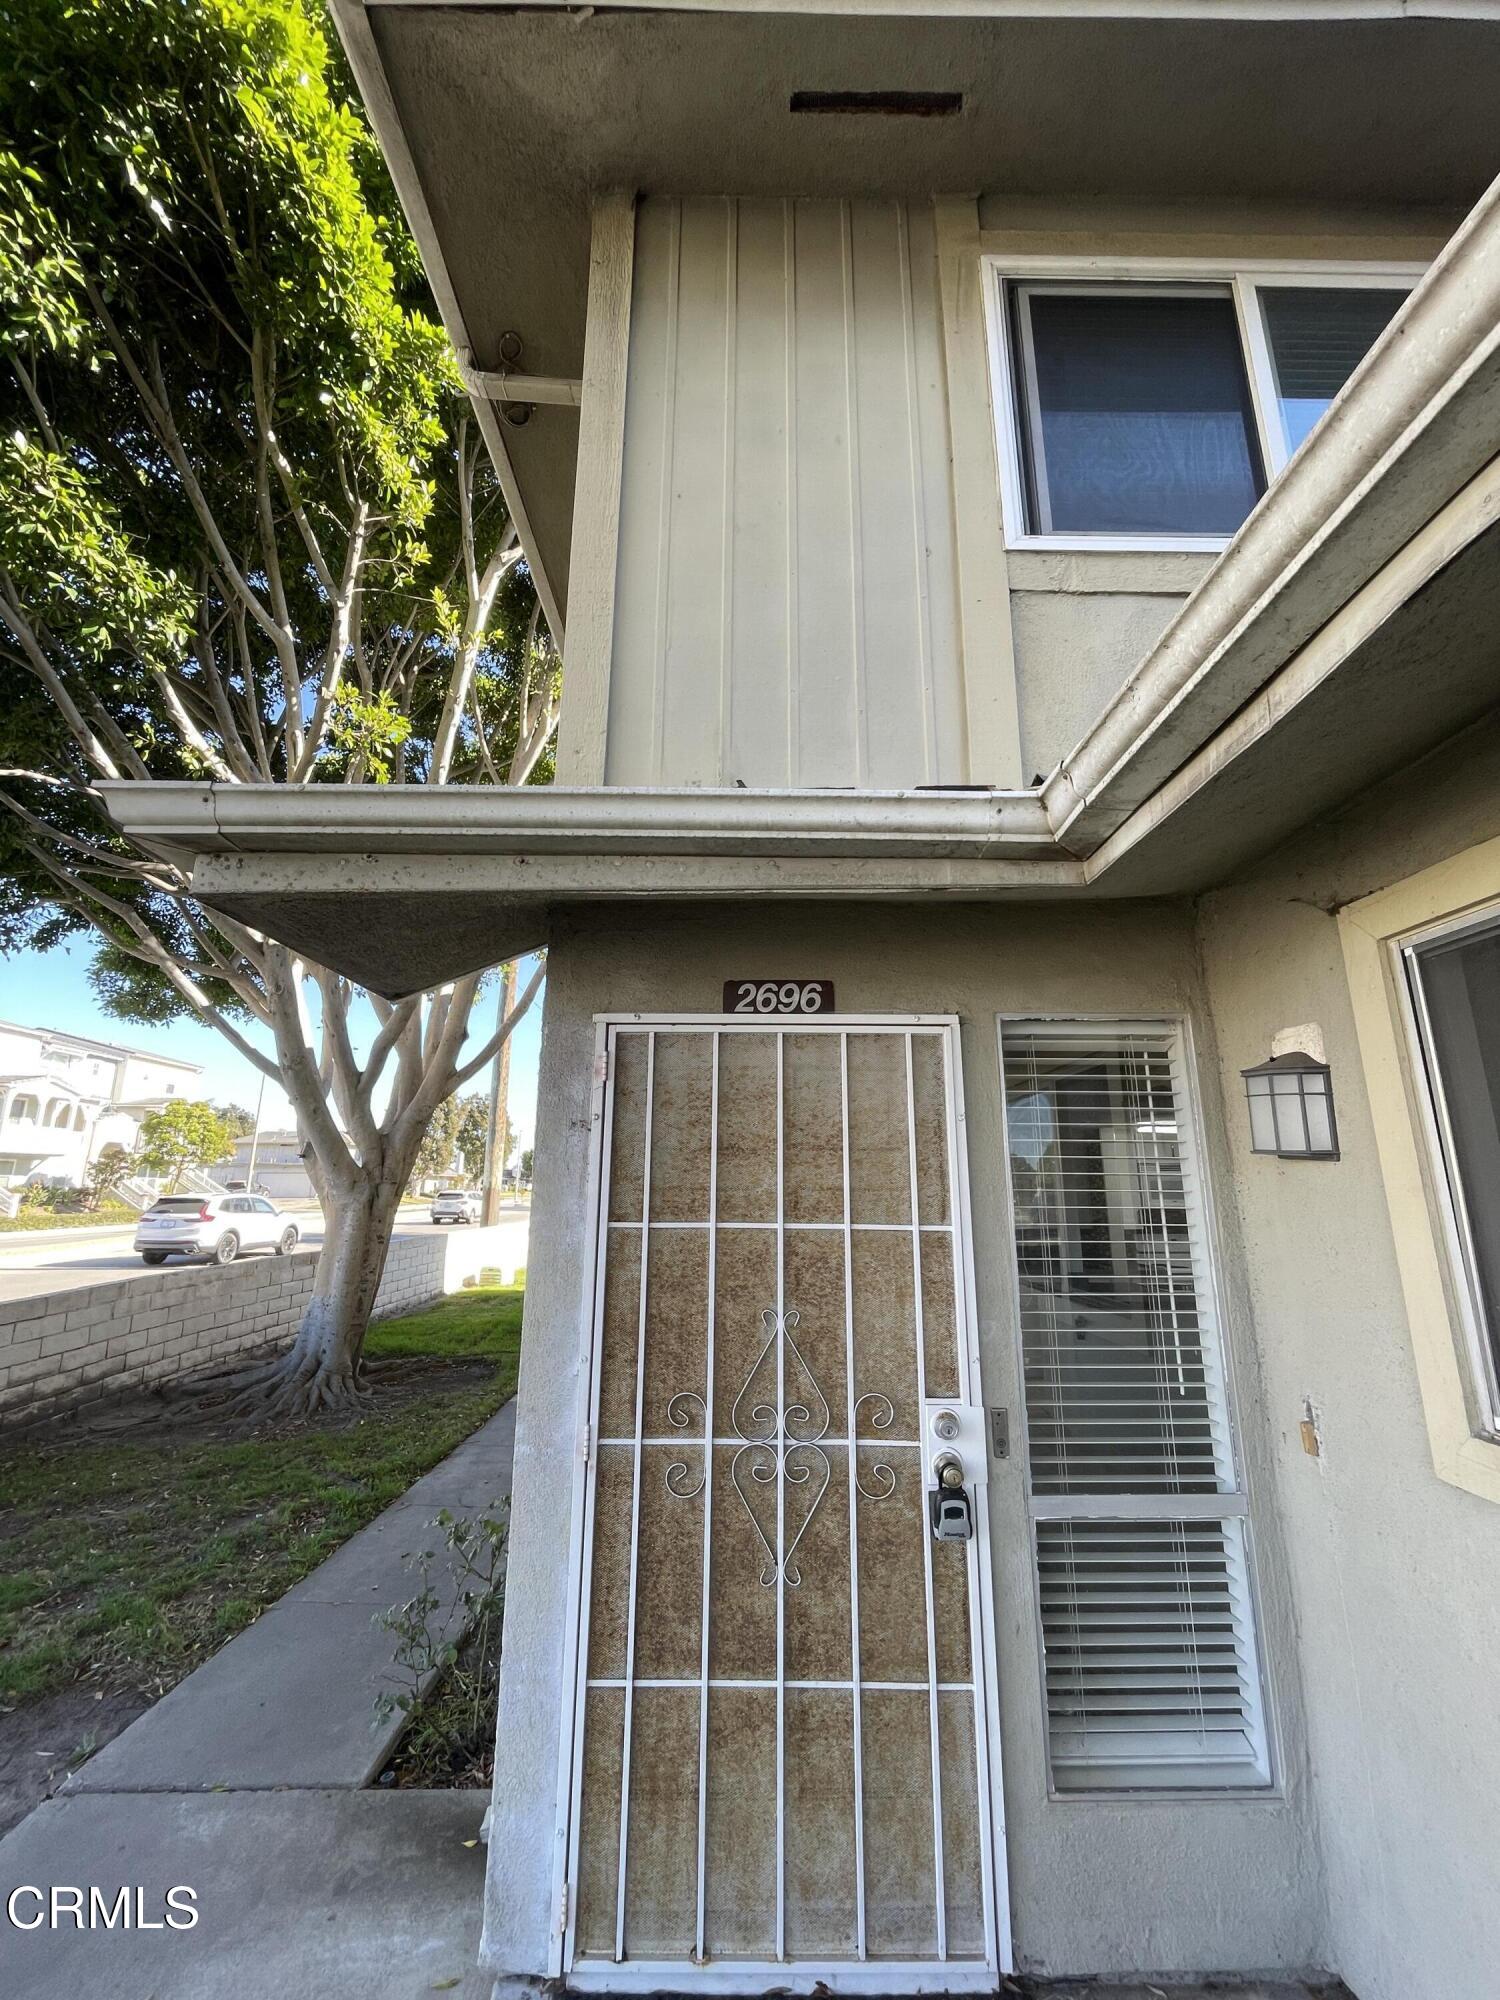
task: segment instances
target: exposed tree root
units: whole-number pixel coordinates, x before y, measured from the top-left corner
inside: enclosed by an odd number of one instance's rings
[[[172,1384],[172,1398],[192,1403],[191,1417],[201,1416],[204,1403],[223,1405],[222,1414],[229,1421],[244,1420],[248,1425],[315,1416],[326,1412],[340,1414],[368,1409],[372,1400],[362,1383],[363,1368],[359,1362],[338,1364],[314,1352],[300,1352],[295,1348],[248,1365],[219,1369]]]
[[[357,1366],[335,1364],[314,1354],[299,1356],[295,1349],[253,1383],[245,1385],[228,1405],[226,1415],[258,1422],[304,1418],[327,1412],[342,1414],[369,1408],[370,1398],[360,1385]]]
[[[237,1363],[174,1379],[159,1386],[165,1400],[220,1399],[242,1388],[251,1388],[279,1374],[289,1357],[285,1354],[261,1357],[250,1364]]]

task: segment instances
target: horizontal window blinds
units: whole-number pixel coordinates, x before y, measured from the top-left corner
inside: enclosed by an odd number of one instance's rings
[[[1251,1601],[1202,1196],[1191,1146],[1180,1044],[1171,1028],[1015,1023],[1003,1030],[1007,1134],[1052,1768],[1059,1789],[1264,1784],[1267,1774]]]

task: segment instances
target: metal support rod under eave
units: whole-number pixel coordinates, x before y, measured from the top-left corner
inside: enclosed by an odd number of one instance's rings
[[[498,402],[522,402],[537,405],[580,407],[583,399],[583,382],[575,379],[476,369],[460,364],[464,380],[470,391]]]

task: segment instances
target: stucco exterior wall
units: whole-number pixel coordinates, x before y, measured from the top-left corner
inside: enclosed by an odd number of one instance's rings
[[[841,1012],[957,1012],[961,1022],[984,1400],[1020,1412],[1019,1369],[1002,1198],[998,1012],[1186,1015],[1210,1078],[1214,1073],[1190,912],[1169,908],[785,908],[710,910],[624,919],[602,912],[565,921],[552,949],[543,1043],[539,1132],[525,1341],[522,1356],[496,1775],[497,1835],[490,1847],[484,1962],[497,1972],[539,1974],[554,1927],[559,1732],[568,1722],[564,1669],[569,1511],[581,1467],[579,1386],[589,1235],[587,1184],[596,1011],[718,1012],[724,979],[762,970],[834,978]],[[990,1478],[1006,1809],[1016,1956],[1021,1968],[1060,1975],[1311,1967],[1320,1961],[1322,1892],[1312,1835],[1293,1629],[1234,1229],[1224,1229],[1228,1326],[1258,1568],[1261,1636],[1279,1748],[1279,1785],[1272,1796],[1048,1800],[1032,1569],[1019,1456]],[[1211,1179],[1227,1175],[1216,1101],[1206,1104]]]
[[[1219,1048],[1231,1174],[1221,1190],[1253,1252],[1248,1263],[1249,1305],[1259,1343],[1272,1459],[1297,1610],[1315,1806],[1328,1885],[1328,1959],[1362,2000],[1444,2000],[1489,1989],[1500,1816],[1500,1710],[1493,1697],[1500,1642],[1500,1506],[1442,1482],[1433,1470],[1339,940],[1336,909],[1500,831],[1500,729],[1489,727],[1306,838],[1244,882],[1208,897],[1201,908],[1202,965]],[[1239,1069],[1268,1055],[1275,1031],[1307,1021],[1323,1029],[1343,1147],[1337,1163],[1285,1163],[1249,1155]],[[1306,1455],[1298,1433],[1307,1398],[1321,1427],[1322,1456]]]
[[[1010,593],[1023,766],[1028,776],[1045,776],[1076,746],[1133,669],[1145,657],[1184,600],[1185,594],[1078,590],[1049,583],[1038,589]]]

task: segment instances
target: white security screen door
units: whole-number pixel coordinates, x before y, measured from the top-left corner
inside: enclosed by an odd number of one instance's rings
[[[971,1324],[956,1029],[948,1020],[829,1021],[818,1024],[634,1019],[607,1027],[587,1480],[583,1519],[562,1969],[572,1985],[623,1989],[942,1991],[994,1988],[1003,1960],[983,1425]],[[930,1495],[946,1450],[960,1463],[975,1530],[970,1539],[935,1539]]]

